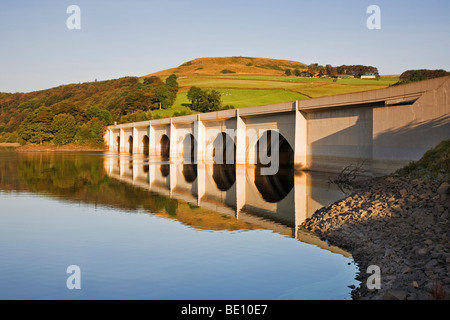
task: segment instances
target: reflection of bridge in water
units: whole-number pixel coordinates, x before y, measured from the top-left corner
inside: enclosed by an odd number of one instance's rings
[[[291,168],[282,169],[275,175],[261,175],[259,167],[240,165],[188,164],[163,162],[140,156],[117,155],[111,153],[105,160],[105,169],[109,176],[116,179],[153,192],[215,211],[276,232],[291,237],[297,238],[304,242],[313,243],[320,246],[326,246],[328,250],[343,252],[336,248],[330,248],[316,237],[298,230],[298,226],[316,210],[337,200],[344,196],[341,190],[335,186],[328,184],[328,174],[324,173],[296,172]]]

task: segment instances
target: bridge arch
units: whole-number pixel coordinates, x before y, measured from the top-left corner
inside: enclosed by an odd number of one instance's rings
[[[144,135],[142,139],[143,150],[143,154],[147,156],[149,155],[149,139],[148,135]]]
[[[170,154],[170,141],[169,137],[165,134],[164,133],[161,137],[160,142],[161,150],[161,157],[165,158],[169,158]]]
[[[182,150],[183,158],[183,159],[187,161],[192,163],[194,161],[195,157],[195,152],[197,149],[197,142],[193,134],[189,133],[187,133],[184,138],[182,144],[183,152]]]
[[[121,153],[119,152],[121,152],[120,147],[120,136],[117,136],[116,141],[116,148],[117,152]]]
[[[292,147],[287,140],[282,134],[277,131],[273,130],[266,130],[261,136],[258,140],[256,144],[256,164],[261,166],[266,166],[270,165],[267,160],[277,159],[280,167],[292,167],[294,164],[294,151]]]
[[[236,164],[236,145],[233,138],[228,134],[224,132],[220,132],[216,137],[213,143],[213,151],[212,156],[215,164]]]
[[[131,134],[128,138],[128,151],[131,155],[133,152],[133,137]]]

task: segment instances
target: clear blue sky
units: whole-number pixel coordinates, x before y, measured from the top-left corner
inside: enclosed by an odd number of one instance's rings
[[[118,1],[73,0],[69,1],[25,0],[10,1],[0,0],[0,92],[25,92],[53,87],[63,84],[112,79],[124,76],[140,76],[179,65],[189,60],[200,57],[235,56],[248,56],[295,60],[308,64],[313,63],[338,65],[345,64],[361,64],[377,66],[381,74],[398,74],[408,69],[428,68],[450,70],[450,0],[411,1],[361,0],[293,0],[251,1],[179,0],[151,1],[138,0]],[[66,27],[67,7],[74,4],[81,8],[81,30],[70,30]],[[370,30],[366,27],[367,7],[374,4],[381,8],[381,30]]]

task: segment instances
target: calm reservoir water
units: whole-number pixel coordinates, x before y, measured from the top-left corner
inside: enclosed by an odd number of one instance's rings
[[[332,247],[307,234],[298,231],[296,227],[316,210],[337,200],[343,196],[340,190],[327,184],[328,174],[294,174],[289,170],[281,170],[276,176],[260,176],[258,168],[226,166],[170,164],[159,160],[105,153],[18,153],[10,149],[0,149],[0,299],[307,299],[351,299],[349,285],[356,285],[357,266],[346,252]],[[75,282],[80,284],[80,289],[68,290],[67,279],[73,275],[66,270],[71,264],[80,267]]]

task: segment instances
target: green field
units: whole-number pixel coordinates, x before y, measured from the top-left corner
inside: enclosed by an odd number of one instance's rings
[[[310,98],[355,92],[372,90],[386,87],[397,82],[398,78],[382,78],[378,80],[372,79],[338,79],[336,83],[331,79],[269,76],[204,76],[200,77],[188,77],[179,79],[180,87],[186,87],[197,86],[203,88],[251,89],[263,89],[292,91],[303,95]],[[272,101],[271,103],[280,102],[278,101]]]
[[[170,108],[166,110],[156,110],[152,111],[153,118],[166,117],[181,114],[189,114],[196,113],[189,109],[189,102],[186,96],[187,92],[190,87],[195,86],[205,89],[213,89],[222,93],[222,98],[223,106],[230,105],[239,108],[277,103],[312,98],[379,89],[387,87],[397,82],[399,78],[361,79],[338,79],[335,83],[333,79],[323,78],[304,78],[300,77],[272,76],[244,75],[231,75],[227,76],[198,76],[180,77],[178,81],[181,88],[177,96],[175,104]]]
[[[222,94],[223,106],[230,105],[234,106],[236,108],[242,108],[261,105],[264,105],[281,102],[286,102],[305,99],[309,98],[299,93],[285,90],[259,89],[233,89],[211,88],[218,91]],[[156,110],[152,111],[152,115],[154,118],[171,116],[175,113],[183,113],[192,114],[196,112],[190,110],[188,106],[190,102],[187,98],[187,91],[185,90],[178,93],[177,98],[174,104],[171,108],[164,110]]]
[[[334,79],[330,78],[311,78],[299,77],[289,76],[291,77],[283,76],[269,76],[247,75],[231,75],[229,76],[213,76],[210,78],[225,79],[240,79],[247,80],[270,81],[292,82],[309,83],[334,83]],[[382,78],[377,79],[360,79],[356,78],[350,79],[338,79],[336,83],[348,85],[373,85],[386,86],[391,85],[397,82],[399,78]]]

